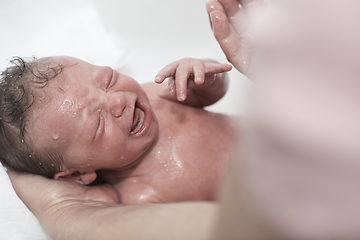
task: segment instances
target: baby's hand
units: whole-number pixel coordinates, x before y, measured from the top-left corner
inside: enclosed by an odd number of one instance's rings
[[[172,63],[163,68],[157,75],[154,81],[159,84],[163,82],[167,78],[169,78],[168,82],[170,94],[175,97],[180,101],[184,101],[187,96],[187,89],[203,87],[211,85],[216,79],[216,74],[226,72],[231,70],[232,66],[228,64],[222,64],[203,60],[199,59],[186,58],[179,60]]]

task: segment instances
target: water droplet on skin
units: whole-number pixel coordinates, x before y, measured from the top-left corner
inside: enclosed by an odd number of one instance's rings
[[[50,165],[53,167],[55,167],[55,165],[53,164]]]
[[[84,164],[86,165],[81,165],[80,168],[90,167],[89,166],[91,165],[89,164]]]
[[[158,151],[158,154],[161,154],[161,151]]]
[[[54,134],[53,137],[54,140],[57,140],[59,136],[58,134]]]
[[[178,168],[182,168],[183,167],[181,161],[180,161],[177,159],[175,159],[175,164]]]
[[[73,98],[75,99],[65,99],[62,103],[59,110],[62,114],[66,114],[64,113],[70,114],[74,119],[76,115],[79,108],[80,109],[82,107],[80,102],[79,104],[77,98]]]
[[[30,158],[33,156],[29,155],[29,159]]]
[[[40,161],[39,163],[40,167],[42,164]]]

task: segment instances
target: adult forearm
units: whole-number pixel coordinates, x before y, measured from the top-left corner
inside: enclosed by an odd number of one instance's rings
[[[44,226],[54,240],[71,239],[79,240],[84,239],[88,240],[95,239],[132,239],[136,240],[141,239],[209,239],[213,226],[217,208],[216,204],[208,203],[186,203],[164,204],[132,205],[127,206],[103,204],[94,205],[93,203],[86,204],[82,203],[70,203],[66,206],[60,208],[52,214],[51,219],[43,219]]]
[[[73,182],[57,181],[39,176],[30,174],[19,173],[9,169],[8,172],[15,190],[18,195],[32,212],[36,215],[53,240],[65,240],[118,239],[136,240],[143,239],[167,239],[192,239],[201,240],[209,238],[217,210],[217,204],[204,202],[163,204],[131,205],[124,206],[117,204],[117,198],[111,197],[112,187],[108,185],[90,186],[84,186]]]

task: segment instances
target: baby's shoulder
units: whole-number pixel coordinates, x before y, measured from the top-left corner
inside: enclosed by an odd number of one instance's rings
[[[150,91],[159,86],[160,85],[153,82],[147,82],[142,84],[141,83],[142,88],[146,91],[150,90]]]
[[[141,85],[144,90],[148,96],[150,96],[157,93],[162,89],[161,85],[151,82],[147,82],[149,83],[145,83]]]
[[[155,110],[159,109],[164,110],[164,106],[165,107],[169,105],[173,105],[174,103],[170,101],[164,96],[164,92],[166,91],[162,85],[166,85],[168,84],[164,84],[160,85],[155,83],[150,82],[141,85],[147,96],[151,106],[153,110]]]
[[[168,103],[171,104],[175,103],[172,101],[170,101],[169,97],[167,84],[158,84],[151,82],[143,84],[142,83],[142,88],[143,88],[145,92],[148,97],[151,104],[157,104],[158,102],[162,102],[160,103],[164,104]]]
[[[165,83],[161,84],[151,83],[147,83],[142,85],[143,88],[148,97],[151,106],[153,110],[155,110],[157,114],[163,113],[166,114],[174,114],[178,115],[180,112],[183,116],[189,113],[200,112],[204,112],[204,109],[202,108],[195,107],[179,101],[169,93],[168,84]]]

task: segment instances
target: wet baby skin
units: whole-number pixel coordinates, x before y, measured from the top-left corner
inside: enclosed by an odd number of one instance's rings
[[[206,111],[202,108],[217,101],[225,94],[227,87],[226,76],[222,73],[231,70],[231,65],[189,58],[177,61],[165,67],[154,80],[160,84],[150,83],[141,86],[134,80],[108,67],[95,66],[75,58],[63,57],[56,57],[55,60],[64,66],[63,72],[49,83],[46,87],[38,91],[38,100],[30,116],[28,133],[36,148],[52,149],[63,157],[62,170],[54,175],[54,179],[75,181],[81,184],[90,184],[98,177],[114,186],[122,204],[130,204],[168,202],[194,200],[214,200],[216,192],[228,165],[235,142],[236,125],[231,117]],[[169,76],[169,85],[162,83]]]

